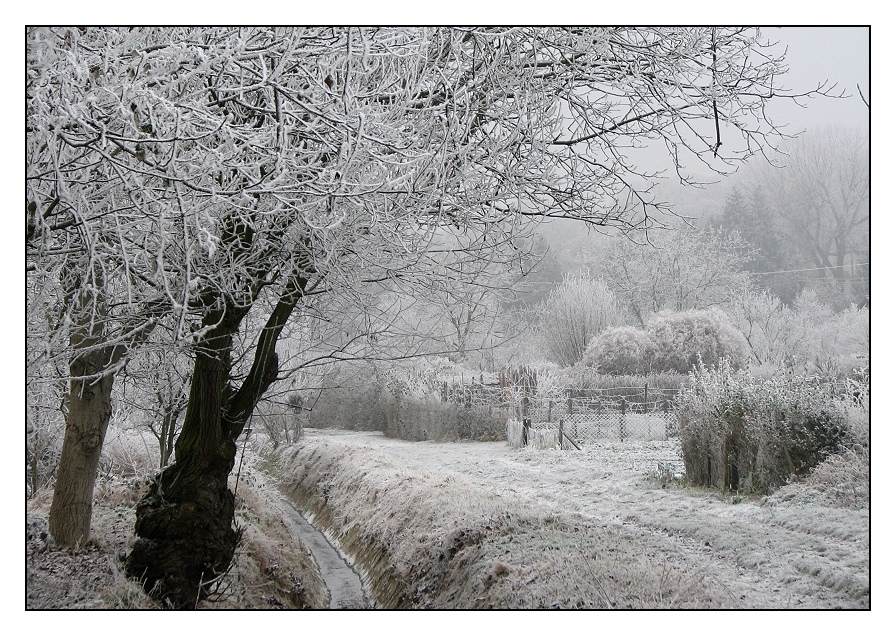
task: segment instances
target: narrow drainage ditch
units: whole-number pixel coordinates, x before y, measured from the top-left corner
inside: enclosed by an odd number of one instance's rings
[[[361,578],[358,574],[329,541],[326,536],[311,524],[288,500],[284,498],[284,508],[294,532],[311,552],[330,595],[330,609],[369,609],[371,605],[367,598]]]

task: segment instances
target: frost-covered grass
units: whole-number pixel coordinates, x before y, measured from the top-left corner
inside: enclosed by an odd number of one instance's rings
[[[313,438],[290,451],[283,478],[284,489],[309,510],[368,571],[376,598],[383,607],[445,608],[650,608],[731,606],[729,598],[707,583],[699,573],[689,576],[655,552],[644,549],[626,527],[595,523],[574,515],[556,513],[525,500],[513,501],[474,485],[456,473],[431,472],[341,437],[334,439]]]
[[[577,451],[513,449],[506,443],[410,443],[371,433],[324,433],[311,430],[300,446],[287,449],[282,484],[372,575],[374,590],[382,606],[466,608],[487,607],[603,607],[862,608],[870,604],[869,509],[831,506],[831,502],[807,495],[801,499],[743,498],[681,485],[680,479],[663,479],[663,473],[680,477],[682,465],[674,442],[609,442]]]
[[[144,444],[137,429],[122,431],[112,429],[105,449],[95,491],[90,541],[78,549],[60,549],[45,539],[52,489],[44,488],[26,503],[26,609],[153,609],[159,607],[144,592],[140,585],[124,575],[123,560],[132,545],[135,517],[133,506],[143,494],[145,478],[154,472],[157,453],[149,441]],[[222,582],[216,602],[204,601],[200,607],[208,609],[285,608],[324,608],[328,606],[327,592],[312,559],[304,548],[282,523],[284,502],[269,478],[255,466],[260,461],[249,446],[240,475],[239,486],[233,479],[230,489],[236,488],[236,522],[244,531],[232,568]]]
[[[243,540],[218,604],[204,603],[207,608],[327,607],[326,591],[304,547],[282,522],[287,511],[276,485],[315,515],[315,520],[370,574],[367,583],[384,606],[424,607],[867,608],[870,604],[870,485],[867,446],[829,458],[812,473],[764,498],[748,498],[687,486],[681,479],[683,465],[675,441],[606,441],[576,451],[513,449],[505,442],[417,443],[385,438],[381,434],[309,430],[306,440],[279,453],[248,444],[237,488],[237,523],[244,529]],[[121,561],[133,538],[133,505],[142,493],[142,479],[123,467],[142,464],[124,447],[97,484],[92,541],[80,550],[59,550],[40,539],[53,491],[44,489],[28,502],[26,518],[34,538],[26,540],[27,608],[155,608],[138,584],[123,577]],[[858,410],[850,423],[859,434],[869,423]],[[132,439],[127,448],[142,446]]]

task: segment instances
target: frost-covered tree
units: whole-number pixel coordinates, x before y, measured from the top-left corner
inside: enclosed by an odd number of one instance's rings
[[[733,294],[750,286],[749,273],[744,271],[745,263],[750,256],[750,249],[737,234],[729,234],[708,228],[704,230],[685,227],[678,230],[662,231],[649,234],[650,244],[641,245],[622,239],[616,241],[605,251],[595,256],[604,278],[640,325],[644,327],[652,314],[663,310],[675,312],[706,309],[725,305]]]
[[[831,360],[859,356],[867,357],[870,351],[870,318],[868,308],[853,305],[838,312],[820,300],[817,293],[806,289],[798,295],[792,307],[783,304],[777,297],[766,291],[747,290],[732,301],[727,310],[733,323],[745,336],[749,346],[752,362],[774,368],[792,362],[826,364]]]
[[[563,282],[551,292],[539,309],[541,339],[551,360],[563,366],[571,366],[581,361],[588,345],[593,338],[609,327],[619,324],[622,318],[622,310],[614,294],[603,280],[591,278],[588,274],[566,274]]]
[[[350,306],[361,315],[382,290],[425,295],[439,279],[461,284],[487,267],[520,259],[513,238],[531,218],[566,217],[604,226],[650,227],[663,207],[649,197],[650,175],[640,170],[630,148],[646,139],[662,140],[683,180],[683,157],[694,157],[724,171],[773,143],[776,129],[765,117],[764,104],[779,92],[784,59],[768,55],[759,32],[744,28],[205,28],[30,28],[26,35],[26,269],[29,279],[28,311],[56,304],[61,319],[29,341],[29,361],[66,360],[69,404],[60,470],[70,461],[77,476],[55,491],[50,528],[62,544],[88,538],[93,479],[108,422],[114,377],[164,321],[170,347],[186,347],[193,359],[190,390],[174,463],[159,474],[137,509],[137,539],[127,570],[175,607],[192,607],[229,566],[237,540],[227,478],[234,464],[235,442],[260,398],[282,374],[276,342],[295,315],[325,321]],[[336,345],[338,351],[372,340],[355,333]]]
[[[790,349],[789,358],[798,362],[816,363],[831,358],[853,355],[868,356],[870,352],[870,313],[867,307],[850,306],[838,311],[820,299],[818,294],[812,290],[804,290],[797,298],[793,305],[791,315],[794,346]]]
[[[857,128],[832,128],[813,129],[795,139],[788,140],[784,148],[788,156],[782,161],[783,166],[759,164],[748,178],[754,187],[761,188],[774,213],[775,221],[773,227],[802,268],[813,269],[802,273],[803,283],[822,291],[826,282],[833,292],[826,290],[826,297],[840,309],[852,303],[867,304],[870,293],[870,159],[868,134]]]
[[[787,356],[793,355],[797,344],[798,333],[794,329],[792,311],[770,292],[747,289],[733,299],[729,306],[729,313],[733,323],[743,334],[748,344],[752,361],[758,364],[780,365]]]
[[[785,249],[786,244],[779,230],[772,205],[761,186],[753,186],[746,195],[739,186],[735,185],[728,194],[722,212],[712,225],[725,232],[737,232],[749,249],[743,265],[744,269],[752,273],[755,285],[760,288],[772,290],[775,295],[792,302],[800,287],[798,280],[790,271],[799,267],[791,250]]]

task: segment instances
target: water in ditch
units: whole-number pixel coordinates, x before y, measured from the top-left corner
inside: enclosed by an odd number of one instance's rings
[[[288,520],[294,532],[308,548],[317,564],[323,579],[330,593],[330,609],[363,609],[371,607],[364,590],[361,578],[323,534],[319,531],[300,513],[290,505],[286,507]]]

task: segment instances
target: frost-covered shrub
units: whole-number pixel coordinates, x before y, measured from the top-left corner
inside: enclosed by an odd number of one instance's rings
[[[643,330],[629,326],[611,328],[594,337],[584,355],[584,366],[597,368],[601,373],[616,375],[624,374],[641,375],[654,371],[669,371],[677,373],[688,373],[701,358],[707,366],[715,367],[722,358],[728,358],[737,369],[746,362],[749,353],[748,344],[743,335],[730,322],[725,314],[716,310],[692,310],[683,312],[660,312],[651,319]]]
[[[390,406],[376,386],[364,386],[329,388],[322,391],[319,398],[315,403],[309,415],[309,426],[315,428],[337,428],[355,430],[383,430],[387,415],[386,411]]]
[[[869,379],[866,368],[854,369],[853,376],[845,383],[846,393],[842,396],[848,431],[848,443],[842,452],[831,455],[813,469],[805,479],[787,485],[775,494],[776,498],[789,499],[795,498],[834,508],[866,509],[870,507],[870,418]]]
[[[583,363],[587,367],[594,367],[603,373],[617,375],[627,374],[640,375],[649,373],[654,359],[657,353],[657,347],[652,338],[645,331],[629,326],[622,326],[608,329],[594,338],[586,350]]]
[[[254,412],[251,421],[252,428],[263,432],[272,449],[276,450],[281,444],[293,444],[303,437],[305,423],[308,419],[308,412],[304,410],[304,399],[299,392],[290,394],[286,405],[263,401],[259,403]]]
[[[730,322],[723,312],[715,310],[693,310],[682,312],[660,312],[647,323],[645,331],[656,346],[653,368],[660,371],[669,370],[688,374],[701,359],[707,367],[716,367],[723,358],[728,358],[733,367],[739,368],[747,362],[749,350],[747,340]]]
[[[567,274],[563,282],[551,292],[539,309],[541,316],[540,337],[548,357],[565,368],[581,361],[587,344],[592,338],[610,326],[618,324],[622,318],[623,311],[614,294],[604,280],[591,278],[588,274]]]
[[[472,440],[479,441],[496,441],[504,439],[507,416],[506,412],[500,409],[483,406],[467,406],[450,402],[444,402],[411,398],[400,399],[390,398],[391,407],[386,410],[388,414],[383,431],[386,436],[415,441],[431,440],[442,441]]]
[[[851,434],[857,445],[867,453],[870,447],[870,369],[866,367],[854,368],[851,375],[845,381],[846,390],[844,396],[846,403],[846,414]]]
[[[336,428],[356,430],[383,430],[388,415],[387,410],[393,407],[388,399],[388,392],[372,369],[365,367],[353,367],[347,366],[326,378],[323,383],[325,388],[316,395],[311,394],[303,399],[303,408],[311,409],[308,415],[308,426],[315,428]]]
[[[717,369],[711,369],[701,363],[691,374],[690,383],[677,400],[677,413],[687,476],[693,483],[749,493],[766,494],[786,483],[793,476],[804,476],[829,456],[846,447],[854,439],[848,428],[845,402],[831,392],[831,386],[813,377],[797,376],[783,370],[770,379],[758,379],[744,371],[736,371],[724,358]]]

